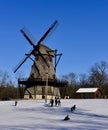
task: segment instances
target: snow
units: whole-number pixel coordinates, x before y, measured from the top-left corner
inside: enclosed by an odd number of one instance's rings
[[[108,99],[61,99],[61,106],[57,107],[59,106],[50,107],[48,103],[50,102],[48,101],[47,105],[44,100],[19,100],[17,106],[15,106],[15,101],[0,101],[0,130],[52,130],[50,129],[55,130],[108,130]],[[76,106],[76,110],[73,112],[70,111],[70,108],[75,104]],[[66,115],[69,115],[70,119],[70,120],[65,121],[63,120]]]
[[[99,89],[97,88],[81,88],[79,89],[78,89],[76,93],[90,93],[95,92]]]

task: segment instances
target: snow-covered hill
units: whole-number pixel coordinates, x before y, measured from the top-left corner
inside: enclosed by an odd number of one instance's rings
[[[66,100],[61,100],[61,106],[59,107],[49,107],[47,104],[46,105],[44,100],[19,100],[17,106],[15,106],[15,101],[0,101],[0,130],[52,130],[50,129],[55,130],[108,130],[108,99],[64,99]],[[74,104],[77,106],[76,110],[73,112],[70,111],[71,106],[75,105]],[[71,120],[65,121],[63,120],[66,115],[69,115],[70,119]]]

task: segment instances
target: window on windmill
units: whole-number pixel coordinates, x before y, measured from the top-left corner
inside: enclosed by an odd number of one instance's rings
[[[31,78],[34,78],[34,73],[32,73],[31,76]]]
[[[52,61],[52,57],[50,56],[49,56],[49,61],[53,62]]]

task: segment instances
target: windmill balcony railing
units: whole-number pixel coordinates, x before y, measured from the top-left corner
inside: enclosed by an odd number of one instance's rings
[[[44,82],[45,84],[46,80],[45,79],[39,78],[28,78],[30,79],[26,78],[20,78],[19,80],[18,78],[18,83],[21,84],[25,84],[25,82]],[[53,83],[65,85],[67,84],[67,81],[60,80],[56,79],[48,79],[48,83]]]

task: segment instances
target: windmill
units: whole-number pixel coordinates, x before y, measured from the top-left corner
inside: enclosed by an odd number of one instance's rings
[[[22,85],[25,85],[24,97],[27,98],[31,98],[31,97],[35,99],[40,99],[45,98],[45,94],[49,95],[49,98],[51,98],[51,96],[60,96],[59,88],[57,87],[60,85],[60,81],[59,83],[56,76],[56,68],[60,59],[62,55],[57,53],[57,50],[53,50],[45,45],[43,43],[44,40],[48,35],[54,28],[57,25],[58,21],[56,20],[48,29],[45,33],[36,44],[35,44],[33,36],[31,34],[25,27],[21,29],[21,32],[23,35],[33,48],[29,53],[25,54],[25,56],[21,62],[14,68],[14,73],[25,63],[28,58],[29,58],[33,61],[33,65],[32,65],[30,74],[28,79],[26,80],[18,80],[19,88],[21,84]],[[30,57],[33,55],[34,57],[34,59]],[[54,57],[54,61],[53,59]]]

